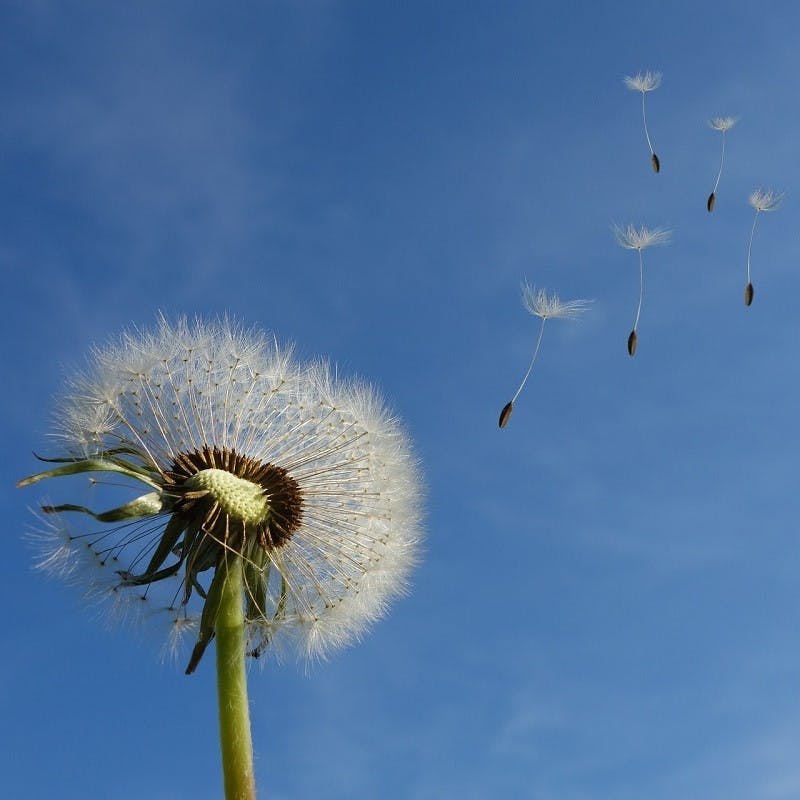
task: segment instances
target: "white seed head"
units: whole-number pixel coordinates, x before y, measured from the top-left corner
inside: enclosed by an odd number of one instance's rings
[[[233,550],[245,560],[248,635],[255,650],[289,649],[303,657],[316,657],[359,638],[406,587],[409,573],[418,559],[423,499],[418,469],[405,432],[373,388],[359,381],[342,381],[325,362],[300,363],[272,337],[225,321],[169,324],[164,318],[154,330],[127,333],[118,341],[94,351],[86,372],[72,379],[65,395],[57,401],[58,439],[66,468],[102,462],[104,471],[120,471],[156,490],[157,497],[115,508],[117,526],[100,524],[113,513],[97,514],[79,506],[47,506],[46,522],[35,534],[40,568],[81,585],[88,594],[114,600],[129,598],[148,609],[147,618],[161,612],[171,624],[172,647],[182,633],[196,630],[203,605],[197,585],[207,592],[222,553]],[[188,520],[187,533],[175,543],[170,538],[168,524]],[[91,514],[97,522],[76,519],[75,510]],[[21,484],[53,476],[51,470]],[[162,550],[157,570],[150,560]]]
[[[647,71],[643,73],[641,71],[634,76],[625,76],[623,80],[626,87],[631,90],[638,91],[643,93],[652,91],[656,89],[660,86],[662,76],[662,72],[655,72]]]
[[[537,289],[527,283],[522,283],[523,305],[530,313],[543,319],[571,319],[576,318],[589,309],[594,300],[581,299],[565,302],[561,301],[556,293],[549,294],[543,289]]]
[[[763,212],[776,210],[781,204],[785,196],[785,192],[778,192],[772,189],[768,189],[758,188],[751,193],[748,202],[758,212]]]
[[[728,116],[729,117],[715,117],[708,121],[708,125],[713,129],[719,131],[724,132],[732,128],[737,121],[737,118]]]
[[[652,229],[642,226],[638,228],[630,224],[626,226],[613,225],[613,230],[618,243],[623,248],[635,250],[642,250],[648,247],[668,244],[671,238],[671,229],[661,227]]]

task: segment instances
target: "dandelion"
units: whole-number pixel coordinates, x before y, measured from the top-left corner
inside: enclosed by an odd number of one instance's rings
[[[642,98],[642,110],[644,129],[647,141],[651,154],[651,161],[653,169],[657,174],[660,170],[660,161],[654,150],[649,134],[646,117],[645,100],[646,93],[653,91],[660,86],[662,76],[661,72],[652,72],[648,71],[644,73],[638,73],[634,76],[624,76],[624,82],[626,87],[631,90],[641,92]]]
[[[638,339],[637,332],[643,297],[643,262],[642,251],[648,247],[666,244],[671,240],[671,230],[664,228],[649,229],[643,226],[638,229],[630,224],[624,228],[616,225],[613,228],[618,244],[624,248],[638,251],[639,260],[640,286],[638,305],[633,328],[628,338],[628,352],[631,357],[635,354]]]
[[[499,419],[499,428],[505,427],[513,411],[513,405],[523,388],[531,372],[538,354],[546,321],[550,319],[575,319],[588,309],[592,300],[577,300],[562,302],[556,293],[549,294],[545,290],[539,289],[524,283],[522,287],[523,297],[523,304],[530,313],[541,318],[541,323],[534,351],[527,370],[517,390],[512,398],[502,409]]]
[[[772,189],[758,189],[753,191],[749,197],[749,204],[755,209],[755,214],[748,247],[747,262],[747,283],[744,297],[746,306],[751,306],[754,294],[754,289],[751,279],[751,253],[753,240],[757,222],[760,213],[776,210],[781,204],[786,194]]]
[[[220,725],[226,798],[255,797],[244,657],[285,646],[304,657],[320,656],[359,637],[369,625],[383,615],[390,600],[404,591],[420,537],[420,483],[406,437],[373,389],[359,382],[340,382],[325,363],[300,364],[271,337],[224,322],[162,321],[153,332],[126,333],[120,341],[94,352],[87,371],[74,379],[59,404],[57,438],[62,450],[53,467],[19,482],[20,487],[58,476],[105,473],[146,487],[146,493],[103,513],[72,503],[42,507],[49,523],[35,533],[41,569],[84,586],[85,593],[166,615],[174,643],[187,634],[196,638],[185,672],[193,673],[212,639],[216,639]],[[92,523],[72,530],[69,517],[92,517]]]
[[[713,129],[722,132],[721,158],[718,173],[712,190],[707,201],[707,209],[709,213],[713,211],[716,199],[716,193],[721,177],[724,161],[726,136],[726,132],[733,127],[736,122],[736,118],[732,117],[715,117],[708,122],[709,126]]]

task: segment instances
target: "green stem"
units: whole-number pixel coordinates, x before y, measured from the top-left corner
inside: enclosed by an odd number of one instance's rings
[[[217,677],[222,761],[226,800],[255,800],[255,786],[245,663],[245,626],[244,622],[242,562],[241,557],[230,555],[217,568],[227,570],[222,590],[215,630],[216,638]]]

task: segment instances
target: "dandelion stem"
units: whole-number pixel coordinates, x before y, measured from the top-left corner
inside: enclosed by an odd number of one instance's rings
[[[534,352],[524,377],[519,387],[511,400],[511,404],[514,403],[522,390],[531,372],[539,351],[546,320],[546,317],[542,317],[542,321]]]
[[[646,93],[641,91],[642,97],[642,108],[644,128],[645,133],[649,149],[650,149],[651,155],[654,154],[654,150],[651,141],[648,130],[645,107],[645,99]]]
[[[225,795],[226,800],[252,800],[256,798],[245,663],[245,627],[244,622],[242,560],[240,556],[228,554],[217,569],[226,570],[215,628],[216,642],[217,679],[221,745]]]
[[[747,279],[748,285],[751,281],[751,252],[754,235],[759,214],[759,210],[756,210],[754,221],[752,226],[748,249],[747,262]]]
[[[637,310],[633,330],[636,331],[638,327],[643,298],[643,257],[641,248],[638,249],[640,273],[640,289]]]

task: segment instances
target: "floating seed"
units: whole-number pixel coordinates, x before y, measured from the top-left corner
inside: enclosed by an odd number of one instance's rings
[[[509,401],[503,408],[500,414],[499,419],[499,427],[504,428],[510,418],[513,411],[513,401]]]
[[[754,288],[752,283],[748,283],[745,289],[744,296],[744,301],[746,306],[750,306],[752,304],[754,293]]]
[[[637,335],[635,330],[632,330],[628,338],[627,345],[628,352],[630,356],[634,356],[637,346]]]
[[[707,209],[709,213],[713,211],[715,204],[715,194],[713,191],[708,198],[707,205]]]
[[[653,152],[651,157],[652,165],[654,172],[659,173],[660,171],[660,162],[658,156]]]

